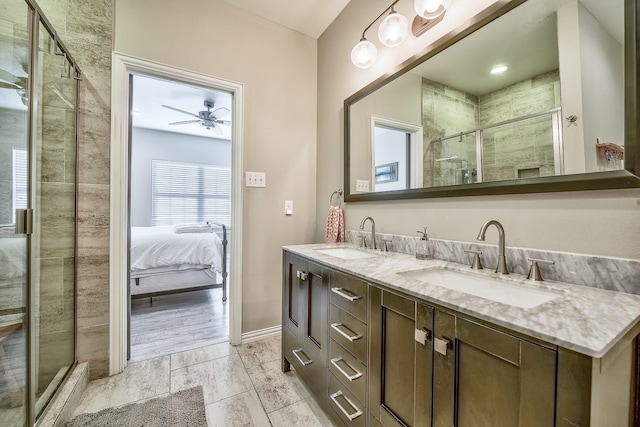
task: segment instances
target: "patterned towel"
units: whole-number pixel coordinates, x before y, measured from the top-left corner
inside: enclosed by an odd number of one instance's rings
[[[345,227],[344,214],[343,209],[339,206],[330,206],[329,209],[325,233],[325,242],[330,243],[336,243],[345,241]]]

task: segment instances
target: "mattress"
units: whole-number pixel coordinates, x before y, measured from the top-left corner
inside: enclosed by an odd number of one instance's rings
[[[173,271],[196,270],[208,269],[213,272],[222,270],[222,255],[223,247],[222,242],[216,233],[175,233],[173,227],[168,226],[160,227],[132,227],[131,232],[130,262],[132,278],[154,275],[158,275]]]

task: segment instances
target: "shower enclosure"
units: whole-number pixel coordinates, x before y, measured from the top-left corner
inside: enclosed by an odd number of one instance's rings
[[[431,141],[425,154],[425,182],[430,182],[432,186],[457,185],[545,176],[564,175],[564,163],[560,107],[551,110],[512,119],[471,130],[441,137]]]
[[[77,152],[77,105],[79,69],[34,1],[30,0],[2,0],[0,20],[0,425],[7,427],[33,425],[76,363],[75,339]]]

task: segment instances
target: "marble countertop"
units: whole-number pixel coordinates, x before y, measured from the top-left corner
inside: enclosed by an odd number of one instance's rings
[[[346,247],[372,252],[347,243],[333,244],[317,244],[284,246],[283,249],[340,271],[348,273],[373,283],[414,296],[442,307],[448,308],[559,346],[596,358],[601,358],[628,332],[640,322],[640,296],[636,295],[553,281],[535,282],[527,280],[525,276],[514,274],[500,276],[485,266],[485,270],[472,270],[466,265],[438,260],[418,260],[407,254],[375,251],[375,256],[361,259],[344,259],[321,253],[315,249]],[[522,308],[497,302],[424,282],[397,273],[426,268],[440,268],[459,271],[474,275],[493,278],[531,288],[543,289],[559,296],[533,308]]]

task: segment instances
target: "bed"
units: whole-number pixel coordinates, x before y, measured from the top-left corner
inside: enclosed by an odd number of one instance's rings
[[[130,262],[130,291],[132,299],[143,298],[209,289],[222,288],[223,295],[222,300],[226,302],[227,263],[227,228],[224,224],[209,222],[200,225],[192,224],[186,225],[151,227],[131,227]]]

